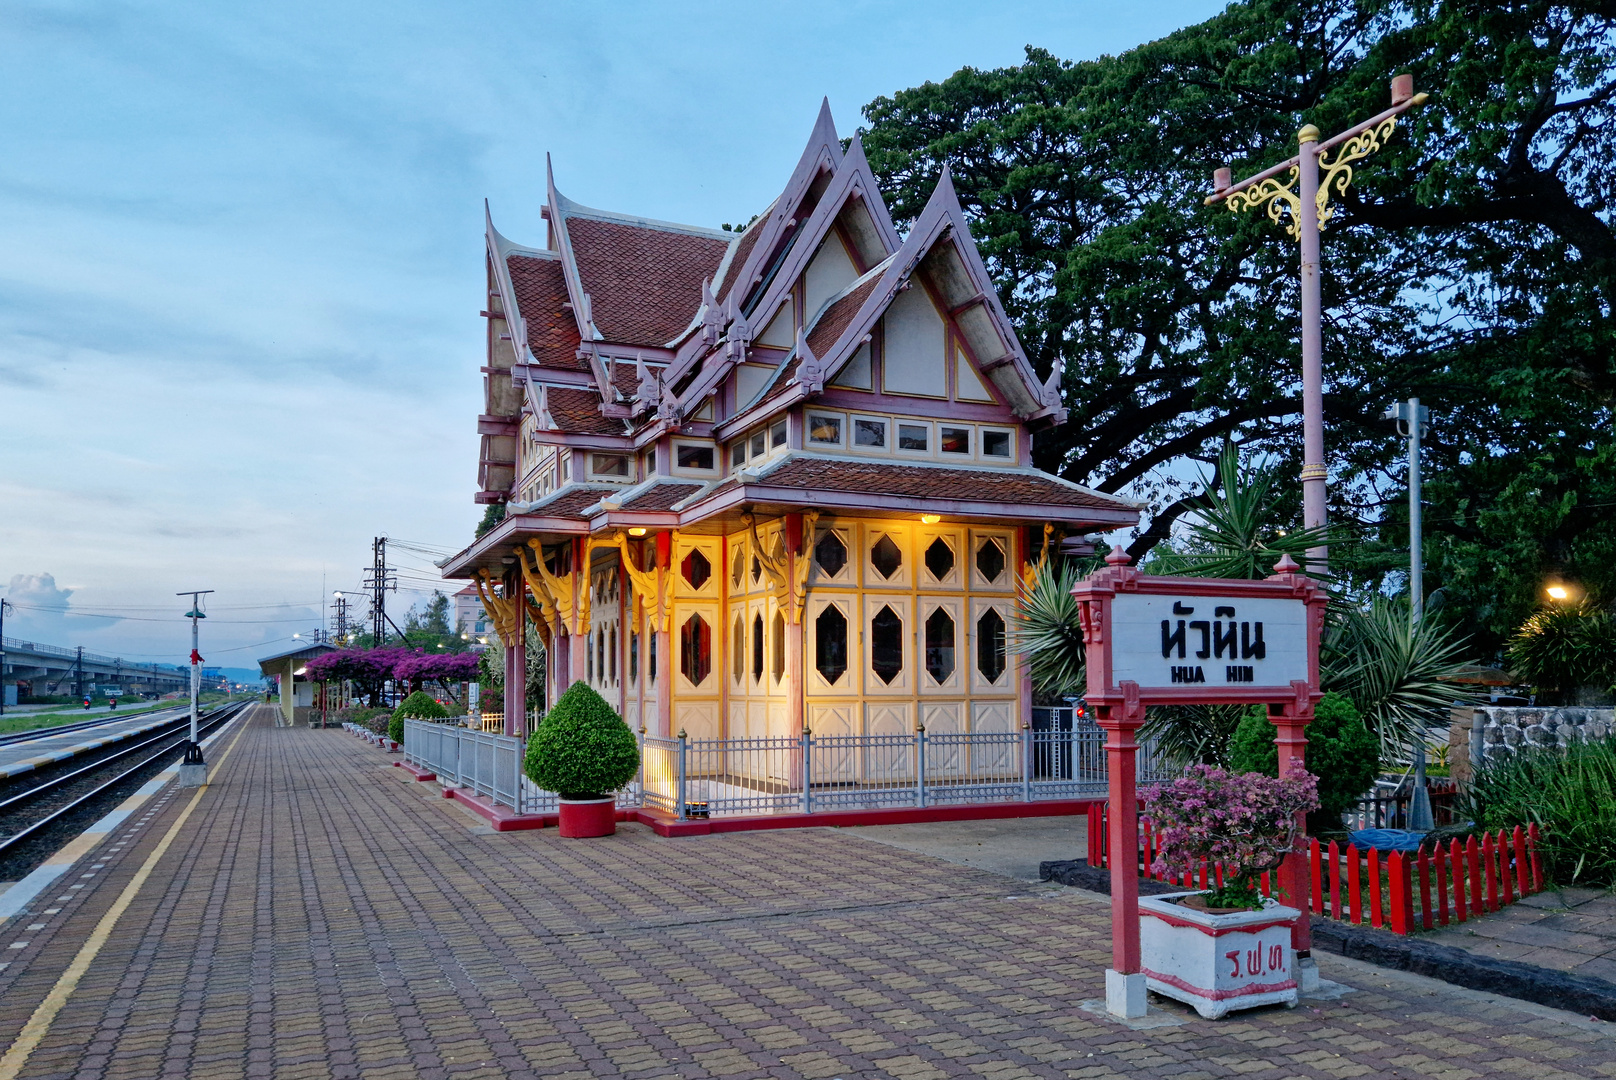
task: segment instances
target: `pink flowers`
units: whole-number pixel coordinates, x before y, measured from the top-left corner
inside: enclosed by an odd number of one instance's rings
[[[1195,765],[1180,779],[1145,789],[1141,795],[1161,846],[1152,870],[1173,879],[1200,870],[1203,861],[1224,866],[1225,881],[1254,896],[1253,880],[1264,871],[1277,868],[1284,855],[1296,849],[1298,815],[1318,808],[1317,778],[1298,765],[1287,777],[1277,779],[1254,773],[1235,774],[1207,765]]]

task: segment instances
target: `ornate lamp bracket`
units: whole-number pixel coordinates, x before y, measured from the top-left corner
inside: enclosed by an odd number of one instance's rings
[[[1293,165],[1284,180],[1269,178],[1229,195],[1225,201],[1229,209],[1234,212],[1266,205],[1268,215],[1272,221],[1285,227],[1288,234],[1293,237],[1300,236],[1301,202],[1297,190],[1300,174],[1299,166]]]

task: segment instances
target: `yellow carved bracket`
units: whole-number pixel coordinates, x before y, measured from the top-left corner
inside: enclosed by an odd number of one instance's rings
[[[657,628],[666,633],[668,627],[668,615],[662,591],[663,568],[659,567],[653,572],[641,570],[635,565],[625,534],[620,531],[615,534],[614,542],[620,553],[622,563],[630,577],[638,600],[643,606],[649,599],[654,622],[653,633]]]
[[[559,619],[557,602],[544,579],[538,576],[529,562],[527,553],[519,546],[515,549],[523,576],[533,597],[537,604],[536,620],[544,625],[547,631],[551,631]]]
[[[765,550],[758,532],[755,517],[752,513],[748,512],[742,515],[743,520],[748,527],[752,542],[753,555],[768,578],[770,591],[784,591],[787,585],[784,565],[772,553]]]
[[[1327,205],[1332,187],[1338,197],[1344,195],[1353,177],[1352,164],[1381,149],[1394,130],[1397,118],[1393,115],[1374,128],[1368,129],[1341,144],[1333,161],[1326,161],[1322,153],[1318,160],[1321,178],[1315,201],[1321,230],[1335,211]]]
[[[797,553],[787,608],[788,620],[794,625],[800,624],[807,597],[807,581],[811,569],[812,551],[816,526],[821,514],[815,510],[803,514],[801,541],[801,551]]]
[[[514,601],[499,595],[497,585],[487,570],[480,570],[478,577],[473,580],[484,608],[494,621],[496,632],[502,643],[508,648],[515,644],[516,634],[514,608]]]
[[[1266,205],[1268,216],[1277,224],[1284,225],[1289,235],[1297,238],[1300,234],[1300,213],[1301,201],[1297,191],[1300,174],[1299,166],[1293,166],[1284,180],[1270,178],[1228,196],[1225,203],[1232,212]]]
[[[1032,588],[1037,576],[1044,568],[1048,564],[1052,541],[1056,526],[1052,523],[1045,523],[1043,534],[1043,545],[1038,559],[1034,562],[1030,561],[1023,566],[1022,571],[1023,582],[1028,591]]]
[[[566,575],[554,575],[545,564],[541,542],[535,538],[528,541],[528,546],[532,548],[535,556],[531,565],[531,571],[535,576],[529,578],[530,582],[536,581],[542,583],[544,591],[553,605],[560,628],[569,633],[587,632],[587,628],[581,632],[577,627],[573,585],[576,569]],[[529,575],[530,565],[525,555],[521,560],[524,576]],[[540,593],[539,588],[534,587],[535,593]]]

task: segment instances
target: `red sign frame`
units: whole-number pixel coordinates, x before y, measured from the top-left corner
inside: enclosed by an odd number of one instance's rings
[[[1146,575],[1132,568],[1126,552],[1116,546],[1105,560],[1108,565],[1074,587],[1073,595],[1079,602],[1088,678],[1086,698],[1106,736],[1110,812],[1108,816],[1113,932],[1113,972],[1124,978],[1142,978],[1139,943],[1138,888],[1138,827],[1136,809],[1136,733],[1145,720],[1147,706],[1182,704],[1268,704],[1282,775],[1294,764],[1305,764],[1306,729],[1319,699],[1319,649],[1328,597],[1319,582],[1305,575],[1287,554],[1280,559],[1273,575],[1260,581]],[[1112,601],[1122,593],[1239,600],[1257,598],[1295,599],[1307,605],[1307,678],[1285,686],[1217,685],[1206,684],[1143,688],[1129,679],[1113,685]],[[1292,853],[1283,862],[1278,877],[1287,902],[1304,913],[1293,928],[1292,944],[1299,959],[1310,955],[1309,901],[1310,881],[1303,857]],[[1298,835],[1305,836],[1305,823],[1299,814]]]

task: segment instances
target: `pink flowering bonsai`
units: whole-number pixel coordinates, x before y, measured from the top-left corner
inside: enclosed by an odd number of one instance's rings
[[[1202,861],[1223,866],[1223,884],[1205,897],[1208,907],[1258,909],[1263,905],[1258,885],[1261,873],[1277,868],[1286,854],[1298,849],[1297,816],[1318,808],[1317,778],[1298,765],[1283,779],[1255,773],[1232,773],[1211,766],[1195,765],[1181,779],[1144,789],[1142,797],[1161,847],[1152,869],[1159,875],[1176,880],[1201,869]]]

